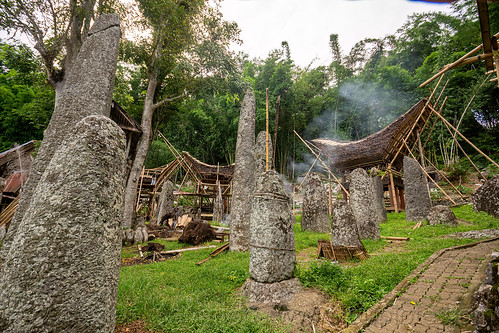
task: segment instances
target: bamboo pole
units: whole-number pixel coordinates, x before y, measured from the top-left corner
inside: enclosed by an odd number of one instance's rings
[[[484,177],[481,173],[481,172],[469,156],[462,147],[455,137],[453,137],[454,141],[455,141],[456,145],[461,151],[469,161],[477,172],[478,172],[479,176],[483,178],[486,182],[487,181],[486,177]],[[451,130],[448,125],[444,123],[444,124],[451,135],[453,134]]]
[[[499,87],[499,80],[498,80],[499,76],[499,47],[496,36],[493,36],[491,39],[493,52],[493,56],[495,68],[495,70],[497,77],[494,79],[498,81],[498,87]]]
[[[403,144],[400,146],[392,160],[389,164],[387,168],[387,169],[391,169],[392,166],[398,156],[406,143],[406,142],[412,133],[419,120],[423,114],[426,108],[426,107],[430,106],[430,102],[434,95],[434,94],[442,79],[442,77],[441,76],[435,88],[431,93],[431,94],[414,123],[411,128],[408,132],[406,136],[402,139]]]
[[[389,172],[390,182],[390,186],[393,197],[393,202],[395,210],[395,213],[399,213],[397,193],[395,189],[393,173],[391,168],[386,171]]]
[[[266,88],[266,171],[270,170],[269,169],[269,95],[268,88]]]
[[[433,107],[429,106],[432,111],[446,124],[460,136],[469,144],[479,153],[497,167],[499,168],[499,165],[488,156],[484,153],[470,141],[461,133],[451,124],[441,115],[436,111]]]
[[[315,165],[318,160],[317,157],[314,161],[314,162],[309,169],[305,175],[303,179],[298,187],[301,189],[302,186],[304,182]]]
[[[418,87],[422,88],[443,74],[449,70],[453,68],[467,64],[468,63],[462,63],[469,57],[479,51],[483,48],[483,44],[481,44],[475,48],[454,62],[450,64],[445,65],[442,69],[442,70],[426,81]],[[499,37],[499,33],[495,33],[494,37]]]
[[[465,198],[463,194],[459,191],[445,175],[444,173],[439,170],[438,169],[425,155],[424,159],[425,158],[430,165],[430,166],[434,167],[438,174],[444,178],[453,188],[463,199]]]
[[[145,167],[143,166],[141,174],[141,178],[139,188],[136,204],[136,212],[138,212],[139,208],[140,198],[141,192],[143,181],[145,171]]]
[[[316,157],[321,163],[326,170],[332,175],[335,180],[340,186],[346,194],[347,196],[347,200],[350,196],[349,193],[344,187],[342,184],[332,172],[329,168],[322,160],[320,157],[320,154],[317,154],[305,141],[294,129],[293,131],[295,134]]]
[[[456,204],[456,202],[440,187],[437,182],[434,181],[432,177],[429,176],[429,175],[419,163],[418,164],[423,172],[442,192],[453,204]],[[407,144],[405,143],[406,146],[411,156],[417,161],[413,154],[410,150]]]
[[[329,214],[331,214],[332,208],[332,194],[331,181],[331,177],[329,173],[328,174],[328,194]]]

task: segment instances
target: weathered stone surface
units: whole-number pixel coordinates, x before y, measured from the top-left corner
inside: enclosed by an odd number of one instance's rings
[[[452,211],[448,206],[442,205],[436,205],[438,206],[431,207],[427,219],[430,225],[442,224],[453,225],[459,225],[456,217]]]
[[[353,171],[350,176],[350,204],[358,227],[359,233],[361,239],[372,239],[376,240],[380,238],[379,225],[379,216],[376,214],[379,209],[379,203],[375,203],[375,199],[379,199],[379,196],[374,194],[379,190],[374,188],[374,184],[372,178],[364,169],[358,168]]]
[[[143,216],[139,216],[137,220],[137,224],[135,229],[133,232],[133,244],[143,243],[148,241],[148,237],[147,228],[145,224],[145,219]]]
[[[472,195],[472,199],[473,207],[475,211],[483,211],[495,217],[499,218],[499,174],[493,178],[489,180],[483,185]]]
[[[405,202],[406,206],[405,210],[406,214],[406,220],[411,221],[420,221],[426,219],[431,207],[431,201],[425,175],[417,161],[410,157],[404,156],[403,162],[404,178]]]
[[[224,202],[222,194],[222,190],[219,182],[217,185],[216,191],[216,195],[214,200],[213,213],[213,221],[218,222],[224,222],[225,224],[225,217]]]
[[[337,200],[339,201],[334,202],[332,207],[331,228],[331,242],[333,246],[362,246],[355,217],[350,206],[344,201]]]
[[[113,332],[114,326],[120,264],[121,236],[120,222],[123,210],[124,177],[126,161],[124,133],[115,123],[105,116],[89,116],[80,121],[57,150],[42,176],[33,194],[33,198],[19,227],[8,252],[3,249],[0,254],[6,258],[0,274],[0,332]]]
[[[261,130],[257,136],[255,147],[254,149],[255,167],[255,182],[257,181],[257,177],[259,177],[262,173],[266,171],[266,132]],[[271,135],[269,133],[269,170],[273,168],[273,151]]]
[[[283,182],[279,178],[278,174],[274,170],[269,170],[261,175],[258,180],[257,188],[253,198],[253,205],[251,217],[251,226],[250,259],[249,270],[251,278],[257,282],[270,283],[276,282],[292,278],[296,259],[295,253],[293,223],[295,219],[291,213],[290,199],[284,188]]]
[[[14,217],[10,225],[3,248],[8,249],[26,210],[30,203],[34,191],[41,177],[56,151],[65,138],[68,132],[81,120],[90,115],[110,115],[111,103],[115,77],[121,32],[119,24],[119,16],[115,14],[106,14],[97,18],[87,38],[83,44],[71,70],[67,73],[64,85],[61,91],[57,93],[55,108],[48,126],[44,133],[43,141],[30,172],[29,181],[24,185],[23,193]],[[0,267],[3,259],[0,255]]]
[[[0,241],[2,241],[5,236],[6,233],[5,226],[1,226],[0,229]]]
[[[170,181],[166,181],[163,185],[159,200],[158,208],[157,225],[165,225],[168,223],[168,219],[175,217],[175,213],[173,205],[174,203],[174,197],[173,193],[174,187],[173,183]]]
[[[320,175],[316,173],[309,173],[309,174],[303,184],[303,198],[302,215],[301,226],[302,230],[326,233],[330,231],[329,220],[329,204],[326,190],[322,182]]]
[[[250,278],[246,281],[241,290],[242,294],[247,297],[248,302],[271,303],[279,303],[286,302],[296,293],[303,289],[303,288],[296,278],[286,279],[286,280],[273,283],[264,283],[255,281]]]
[[[249,224],[251,213],[252,198],[255,186],[254,172],[255,166],[254,158],[255,128],[255,98],[253,92],[249,90],[246,93],[242,103],[240,116],[235,156],[235,167],[233,179],[233,188],[231,206],[230,241],[230,247],[231,251],[247,251],[249,239]]]

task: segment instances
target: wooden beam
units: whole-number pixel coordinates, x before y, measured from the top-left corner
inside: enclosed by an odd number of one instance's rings
[[[488,156],[484,153],[470,141],[461,133],[441,115],[436,111],[433,107],[429,106],[430,108],[433,112],[435,114],[446,124],[462,138],[469,144],[478,152],[493,164],[497,167],[499,168],[499,164],[494,161]]]
[[[492,50],[490,27],[488,7],[487,1],[482,1],[478,0],[477,3],[479,19],[480,25],[483,49],[484,53],[490,53]],[[491,59],[486,59],[486,70],[493,70],[493,63]]]

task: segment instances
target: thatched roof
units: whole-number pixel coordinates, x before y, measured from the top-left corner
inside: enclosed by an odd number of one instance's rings
[[[428,100],[422,99],[417,103],[408,111],[382,130],[358,141],[341,141],[322,138],[316,139],[311,141],[322,153],[328,157],[332,167],[338,170],[352,170],[359,167],[369,167],[389,164],[401,146],[402,148],[401,152],[397,157],[392,167],[396,170],[400,170],[402,166],[402,160],[406,150],[402,141],[410,131],[417,118],[422,114],[415,127],[416,129],[420,129],[427,121],[431,111],[428,107],[424,108]],[[407,142],[410,147],[413,144],[416,137],[412,134]]]
[[[182,154],[186,162],[194,169],[195,173],[199,175],[201,179],[216,179],[218,173],[219,179],[228,179],[232,178],[234,171],[234,164],[226,166],[216,166],[207,164],[195,158],[185,151],[183,151]]]

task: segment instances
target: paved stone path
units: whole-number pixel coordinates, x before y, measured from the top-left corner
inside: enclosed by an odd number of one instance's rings
[[[420,275],[414,283],[410,284],[403,294],[396,298],[393,304],[387,308],[365,329],[365,333],[388,332],[460,332],[460,328],[450,325],[443,325],[435,315],[454,310],[456,314],[460,309],[461,302],[470,303],[466,299],[476,287],[483,282],[485,265],[493,251],[499,248],[499,240],[481,243],[469,248],[450,250],[445,252],[431,263]]]

